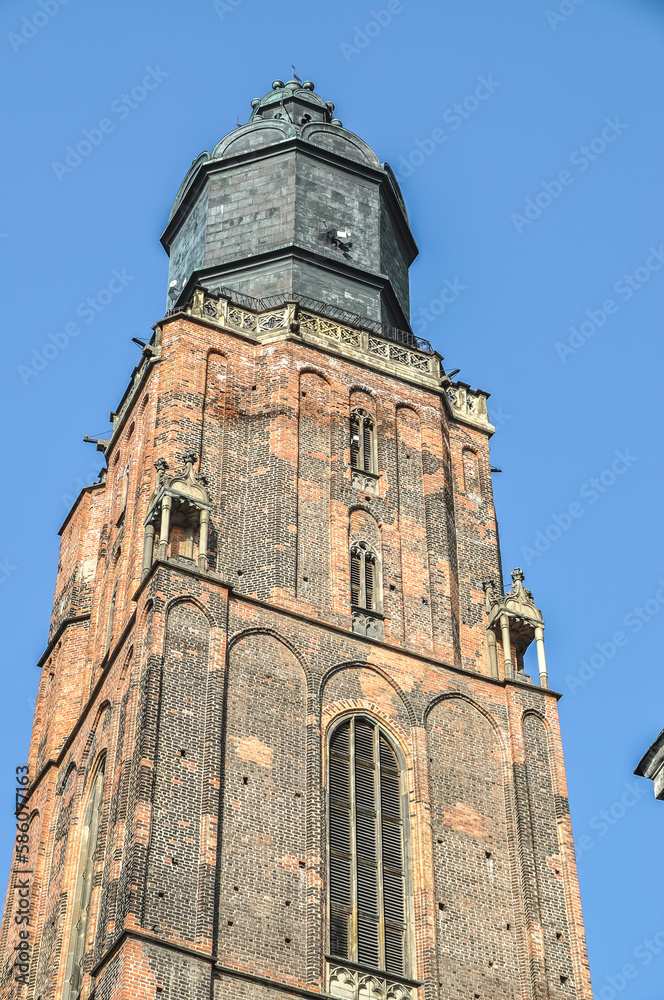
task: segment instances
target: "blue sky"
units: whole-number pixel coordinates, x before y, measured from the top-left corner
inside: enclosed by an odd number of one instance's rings
[[[660,661],[664,623],[660,374],[664,315],[664,3],[644,0],[502,0],[376,0],[375,4],[346,0],[163,0],[158,4],[5,0],[0,11],[0,36],[4,147],[0,233],[4,326],[1,406],[5,425],[0,556],[0,623],[4,635],[0,719],[0,858],[3,884],[11,853],[13,772],[25,760],[39,671],[34,667],[46,643],[58,549],[57,530],[81,486],[94,480],[102,459],[81,437],[103,435],[139,355],[131,337],[145,338],[164,311],[168,259],[158,242],[176,191],[193,158],[250,115],[250,100],[295,68],[399,174],[421,256],[411,268],[413,320],[465,382],[493,392],[495,486],[505,570],[520,565],[545,617],[551,685],[566,695],[559,704],[595,996],[610,1000],[624,964],[637,970],[620,997],[660,1000],[664,957],[646,944],[664,929],[660,852],[664,805],[653,800],[651,783],[631,776],[633,768],[664,724]],[[67,149],[85,139],[88,131],[89,155],[66,161]],[[441,294],[447,280],[460,291],[441,313]],[[144,98],[124,100],[151,73]]]

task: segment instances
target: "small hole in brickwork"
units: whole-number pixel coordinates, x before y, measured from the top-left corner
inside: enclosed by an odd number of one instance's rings
[[[287,937],[285,939],[285,943],[290,944],[291,942],[291,938]]]
[[[560,875],[560,870],[556,869],[555,872],[556,875]]]
[[[243,571],[240,569],[237,570],[237,574],[240,578],[243,575]]]
[[[182,757],[185,757],[186,755],[186,751],[182,748],[178,750],[178,755]]]
[[[171,860],[171,864],[174,866],[178,866],[178,862],[177,858],[173,857]]]
[[[557,941],[561,941],[563,938],[563,936],[561,932],[556,932],[556,939]]]
[[[247,776],[243,776],[242,781],[243,785],[247,785],[249,780]]]
[[[300,798],[301,796],[301,792],[297,791],[299,792],[295,792],[295,796],[296,798]]]
[[[257,387],[256,385],[252,385],[252,391],[254,391],[258,388]]]
[[[488,860],[489,859],[492,857],[492,853],[489,851],[485,851],[485,856]]]
[[[510,923],[507,923],[506,928],[508,931],[512,928],[511,927]]]
[[[428,599],[424,598],[422,598],[422,602],[424,606],[428,606]]]
[[[408,459],[410,459],[411,458],[410,454],[407,454],[406,457]]]
[[[494,966],[494,962],[493,960],[489,960],[488,964],[489,968],[492,968]]]
[[[303,577],[303,582],[308,582],[308,577],[304,576],[306,577]]]
[[[158,890],[157,895],[160,898],[164,898],[164,894],[165,895],[163,891],[159,891]]]
[[[157,994],[164,992],[164,987],[162,986],[157,986],[156,989]]]
[[[397,589],[396,588],[394,584],[390,584],[389,587],[390,591],[393,592]]]
[[[439,838],[438,837],[437,842],[439,845],[443,844],[443,840]]]
[[[480,994],[475,993],[474,995],[475,999],[476,1000],[480,1000]]]
[[[226,922],[229,927],[232,927],[234,923],[234,921],[230,920]]]
[[[267,675],[265,679],[268,681],[268,682],[272,680],[272,679],[271,675]]]
[[[239,887],[237,886],[233,886],[233,891],[237,892],[238,890],[239,892]]]
[[[438,906],[439,911],[445,910],[444,909],[444,903],[439,901]]]
[[[560,980],[561,984],[563,984],[567,983],[569,977],[565,975],[560,975]]]
[[[289,906],[291,905],[291,901],[289,900],[285,900],[285,906]]]
[[[302,391],[302,394],[301,392],[302,397],[306,397],[307,394],[306,391]]]
[[[302,860],[299,861],[299,866],[301,869],[305,868],[305,862]]]

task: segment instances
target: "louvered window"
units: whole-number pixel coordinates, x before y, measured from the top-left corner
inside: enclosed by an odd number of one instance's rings
[[[406,942],[404,832],[402,805],[401,771],[394,748],[381,729],[367,718],[353,715],[334,730],[330,741],[329,779],[330,955],[396,974],[406,973]]]
[[[351,457],[351,466],[364,472],[377,473],[375,455],[375,426],[373,420],[366,411],[359,409],[352,412],[350,425],[351,435],[350,447]]]
[[[353,546],[351,550],[351,604],[355,608],[371,611],[378,611],[379,595],[377,583],[377,559],[375,554],[366,543],[361,542]]]

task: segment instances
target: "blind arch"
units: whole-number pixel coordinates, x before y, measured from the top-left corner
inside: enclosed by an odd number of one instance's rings
[[[78,870],[75,889],[73,910],[63,996],[63,1000],[76,1000],[80,997],[83,977],[83,969],[88,934],[91,899],[94,881],[94,866],[99,837],[99,825],[106,761],[104,754],[96,769],[88,795],[80,841]]]

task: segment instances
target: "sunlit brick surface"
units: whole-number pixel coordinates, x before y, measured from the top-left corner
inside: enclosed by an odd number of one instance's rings
[[[327,935],[325,751],[327,728],[342,713],[360,710],[383,722],[407,761],[411,845],[408,898],[412,921],[408,975],[427,999],[525,1000],[548,997],[591,998],[554,694],[521,681],[490,677],[482,582],[500,577],[491,486],[488,433],[456,418],[441,389],[372,366],[304,344],[295,331],[266,343],[180,314],[162,322],[160,359],[151,365],[111,441],[107,482],[84,489],[64,527],[51,636],[45,656],[30,752],[33,884],[29,983],[17,984],[12,966],[17,932],[15,883],[10,884],[2,936],[1,997],[62,1000],[86,801],[96,763],[107,753],[83,971],[82,1000],[155,1000],[298,997],[323,992]],[[144,523],[157,478],[154,461],[163,457],[173,473],[187,450],[195,452],[210,495],[210,535],[206,566],[183,555],[183,527],[173,524],[166,561],[155,558],[141,583]],[[367,640],[351,631],[349,546],[361,538],[380,553],[384,641]],[[376,418],[377,492],[360,492],[350,483],[350,409],[360,406]],[[128,465],[126,507],[121,494]]]

